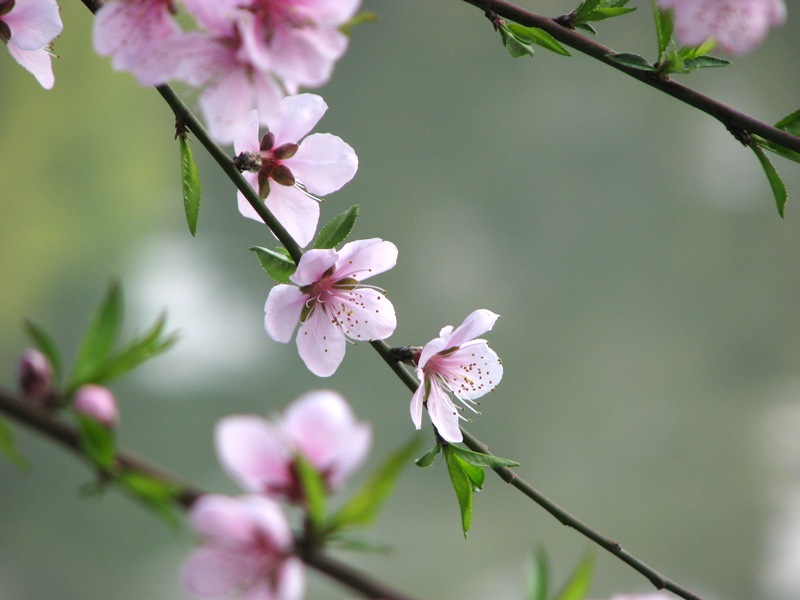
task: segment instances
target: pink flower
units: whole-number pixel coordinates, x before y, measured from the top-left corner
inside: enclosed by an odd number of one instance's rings
[[[164,83],[173,77],[172,68],[175,62],[171,45],[181,31],[172,16],[176,11],[172,0],[109,0],[97,13],[94,23],[93,35],[95,51],[102,56],[112,56],[112,65],[117,70],[131,71],[136,75],[141,85],[158,85]]]
[[[0,0],[0,40],[6,43],[10,53],[17,62],[36,77],[37,81],[46,89],[52,89],[54,82],[49,47],[51,43],[60,33],[63,27],[55,0]]]
[[[304,589],[304,575],[301,561],[292,555],[293,541],[291,530],[279,506],[268,498],[257,496],[243,496],[236,498],[217,495],[206,495],[198,499],[190,509],[189,520],[192,527],[204,540],[204,545],[192,553],[183,565],[182,578],[185,586],[190,593],[202,598],[220,598],[235,593],[248,600],[295,600],[302,597]]]
[[[661,7],[667,9],[673,9],[675,14],[675,33],[683,43],[690,46],[699,46],[710,38],[714,38],[724,50],[732,54],[744,54],[752,50],[764,40],[770,27],[782,24],[786,17],[786,7],[783,0],[658,0]]]
[[[108,389],[98,385],[90,384],[82,386],[76,391],[73,402],[73,407],[76,412],[90,417],[110,428],[116,426],[119,420],[119,415],[115,399],[113,395]]]
[[[297,337],[298,352],[306,365],[316,376],[327,377],[334,373],[343,359],[347,338],[358,341],[384,339],[390,336],[396,327],[395,309],[382,290],[360,285],[362,280],[390,269],[396,264],[398,250],[393,243],[376,238],[347,243],[338,251],[334,249],[313,249],[306,252],[301,259],[296,271],[289,279],[297,285],[277,285],[271,290],[265,305],[265,328],[270,337],[279,342],[288,343],[299,320],[300,325]]]
[[[267,207],[302,248],[313,239],[319,217],[319,201],[309,194],[320,196],[336,191],[353,178],[358,167],[358,159],[353,149],[337,136],[325,133],[315,133],[300,141],[317,123],[328,109],[322,97],[310,93],[283,98],[269,124],[269,130],[259,142],[259,127],[258,112],[251,111],[247,131],[233,142],[239,160],[248,161],[256,172],[245,171],[244,176],[265,201]],[[238,192],[238,203],[241,214],[249,218],[260,220],[260,218],[241,192]]]
[[[234,480],[248,491],[297,502],[303,499],[302,488],[297,476],[295,461],[298,454],[303,456],[321,475],[329,492],[338,488],[366,459],[371,443],[371,431],[366,424],[358,422],[344,398],[331,391],[321,390],[305,394],[290,405],[279,419],[272,421],[253,415],[235,415],[224,418],[218,422],[215,432],[215,443],[220,463]]]
[[[447,326],[440,331],[439,337],[423,346],[418,362],[416,373],[421,383],[411,400],[411,418],[417,429],[421,428],[422,409],[425,402],[432,422],[443,439],[449,442],[461,442],[462,436],[459,426],[459,409],[448,396],[448,391],[467,407],[474,411],[474,400],[493,390],[502,378],[503,368],[501,360],[484,339],[473,339],[477,336],[491,330],[499,315],[482,308],[470,314],[458,328]]]

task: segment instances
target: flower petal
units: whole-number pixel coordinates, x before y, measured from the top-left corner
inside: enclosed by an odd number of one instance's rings
[[[358,287],[354,289],[338,291],[327,303],[329,315],[334,317],[347,337],[356,341],[368,341],[385,339],[392,335],[397,325],[395,310],[392,304],[383,292],[369,288]]]
[[[293,481],[288,466],[291,458],[286,441],[280,430],[267,420],[256,416],[235,415],[221,419],[217,424],[215,430],[215,446],[219,462],[232,479],[247,491],[266,494],[277,493],[290,487]]]
[[[204,114],[211,136],[222,143],[229,143],[239,135],[246,135],[249,112],[253,105],[253,93],[247,71],[244,66],[232,62],[227,65],[227,72],[215,82],[208,85],[199,97],[199,104]]]
[[[476,337],[491,330],[499,315],[483,308],[473,312],[465,318],[464,322],[450,334],[448,347],[452,347],[459,346]]]
[[[346,346],[346,341],[342,332],[332,323],[330,318],[323,309],[323,305],[319,305],[314,309],[305,322],[300,325],[297,337],[297,345],[300,356],[311,372],[321,377],[327,377],[333,374],[341,363],[344,357]]]
[[[358,168],[358,159],[354,149],[337,136],[325,133],[317,133],[309,136],[302,141],[295,156],[285,161],[294,174],[311,193],[319,195],[329,194],[339,189],[353,178]]]
[[[346,244],[339,251],[336,270],[333,276],[334,279],[354,278],[360,281],[388,270],[396,265],[398,253],[397,247],[393,243],[377,238],[353,241]]]
[[[45,49],[35,50],[21,50],[12,44],[8,44],[7,47],[11,55],[18,63],[32,74],[44,89],[51,89],[54,84],[54,77],[51,62],[51,56]]]
[[[315,235],[320,213],[319,203],[305,194],[294,186],[286,186],[271,182],[270,192],[265,201],[266,206],[301,248],[307,246]]]
[[[458,398],[474,399],[478,398],[493,390],[503,377],[503,365],[497,354],[490,348],[485,340],[474,340],[463,345],[457,350],[445,356],[438,355],[427,364],[429,368],[434,367],[437,373],[445,378],[450,388]]]
[[[182,580],[185,587],[193,594],[204,597],[220,597],[225,596],[232,592],[244,581],[251,579],[256,573],[257,565],[252,556],[241,552],[236,552],[225,548],[203,547],[194,551],[185,562],[182,568]]]
[[[432,422],[441,437],[445,440],[452,443],[461,442],[463,438],[459,425],[458,409],[457,409],[441,386],[435,381],[432,380],[427,400],[427,409]]]
[[[192,506],[189,515],[189,520],[193,530],[204,538],[212,542],[219,541],[227,545],[247,544],[253,537],[255,531],[248,511],[237,499],[221,495],[209,494],[201,496]]]
[[[412,396],[410,408],[411,419],[417,430],[421,429],[422,413],[425,391],[425,380],[424,375],[421,369],[417,369],[417,375],[421,382],[419,386]]]
[[[335,63],[346,52],[350,39],[341,32],[335,29],[307,28],[283,29],[276,32],[273,43],[273,48],[280,48],[280,52],[273,53],[273,69],[283,80],[306,87],[318,87],[329,81]]]
[[[11,44],[24,51],[30,51],[42,49],[59,35],[63,28],[59,13],[59,8],[55,0],[16,0],[14,8],[2,18],[11,31]]]
[[[294,286],[281,284],[271,289],[265,304],[265,329],[268,335],[276,341],[283,343],[289,342],[298,323],[304,306],[309,297]]]
[[[269,129],[275,136],[277,146],[287,143],[297,143],[317,124],[327,110],[327,104],[319,95],[307,93],[285,97],[280,103],[278,114],[269,125]]]
[[[334,266],[339,256],[338,252],[333,249],[312,249],[305,252],[302,257],[295,272],[290,279],[299,286],[305,286],[319,281],[322,277],[324,273]]]

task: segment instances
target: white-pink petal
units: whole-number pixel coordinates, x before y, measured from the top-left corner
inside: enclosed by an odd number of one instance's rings
[[[297,335],[297,344],[299,355],[311,372],[320,377],[327,377],[333,374],[341,363],[345,355],[346,341],[344,334],[332,322],[332,318],[324,311],[324,305],[320,305],[313,310],[304,323],[300,325]]]
[[[215,445],[219,462],[234,481],[247,491],[261,493],[267,493],[290,488],[292,483],[292,475],[288,468],[291,456],[287,449],[286,441],[279,429],[264,419],[255,416],[235,415],[220,420],[215,429]]]
[[[194,531],[205,538],[212,540],[219,540],[228,543],[246,544],[253,536],[255,530],[249,513],[237,499],[221,495],[209,494],[200,497],[192,506],[189,516],[189,521]]]
[[[363,240],[357,240],[344,245],[339,252],[334,278],[353,278],[360,281],[393,268],[396,264],[398,253],[397,247],[391,242],[385,241],[379,238],[374,238]]]
[[[272,288],[265,304],[265,329],[269,336],[276,341],[283,343],[289,342],[298,323],[308,297],[295,286],[281,284]]]
[[[21,50],[14,45],[9,43],[7,47],[11,55],[18,63],[32,74],[44,89],[52,89],[54,82],[54,78],[51,61],[51,56],[45,49],[33,50]]]
[[[9,43],[24,51],[29,51],[42,49],[59,35],[63,28],[58,6],[55,0],[16,0],[14,8],[0,19],[10,28],[11,38]]]
[[[499,315],[483,308],[473,312],[465,318],[464,322],[450,334],[448,347],[452,347],[459,346],[491,330]]]
[[[320,213],[320,209],[318,201],[310,197],[295,186],[285,186],[270,180],[270,192],[265,201],[265,205],[300,247],[305,247],[311,242],[315,235]]]
[[[339,255],[335,249],[311,249],[304,253],[295,272],[289,279],[299,286],[304,286],[309,285],[320,280],[325,272],[335,265]]]
[[[302,141],[295,156],[284,161],[294,174],[311,193],[318,195],[325,195],[336,191],[350,181],[354,176],[358,168],[358,158],[353,148],[337,136],[326,133],[317,133],[309,136]]]
[[[207,598],[223,597],[234,591],[242,582],[251,579],[255,574],[256,568],[252,559],[248,555],[234,552],[223,548],[211,547],[201,547],[193,552],[185,562],[182,569],[182,581],[187,590],[194,595]]]
[[[319,95],[307,93],[284,97],[278,105],[277,112],[268,124],[270,130],[275,136],[275,145],[279,146],[285,143],[298,143],[319,121],[328,109],[327,104]]]
[[[427,399],[427,408],[432,422],[441,437],[445,440],[452,443],[461,442],[463,438],[459,425],[458,410],[437,381],[431,381],[430,390]]]
[[[356,341],[368,341],[385,339],[390,336],[396,328],[397,322],[394,308],[383,292],[369,288],[358,287],[352,290],[340,291],[332,299],[327,302],[329,315],[334,316],[347,337]]]

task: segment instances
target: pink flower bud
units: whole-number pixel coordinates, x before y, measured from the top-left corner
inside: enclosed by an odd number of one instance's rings
[[[88,384],[80,387],[75,394],[73,402],[73,407],[77,413],[88,416],[94,419],[110,428],[116,426],[119,420],[119,415],[115,399],[112,393],[104,387],[92,384]]]
[[[52,393],[53,371],[49,359],[41,352],[35,349],[30,348],[23,351],[18,362],[17,377],[21,391],[27,397],[39,401],[43,401]]]

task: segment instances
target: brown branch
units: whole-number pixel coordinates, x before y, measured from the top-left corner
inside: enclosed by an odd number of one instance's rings
[[[504,0],[461,0],[472,5],[528,27],[536,27],[550,34],[561,43],[593,58],[710,115],[718,120],[741,142],[741,131],[754,134],[796,152],[800,152],[800,138],[741,112],[717,100],[673,80],[667,79],[650,72],[632,68],[615,62],[607,56],[617,54],[616,51],[599,43],[576,31],[563,26],[553,19],[530,12]]]
[[[52,411],[33,401],[18,397],[0,388],[0,411],[38,432],[55,441],[87,461],[94,469],[98,468],[86,458],[81,447],[80,435],[76,427],[58,418]],[[316,548],[306,547],[302,540],[297,545],[298,556],[310,567],[358,593],[366,598],[388,600],[412,600],[410,596],[394,590],[364,574],[326,555]],[[206,492],[183,481],[165,470],[136,456],[129,452],[120,450],[117,454],[117,466],[149,476],[179,491],[176,495],[175,502],[184,509],[188,509],[194,501]],[[100,472],[100,476],[112,474],[109,472]]]

